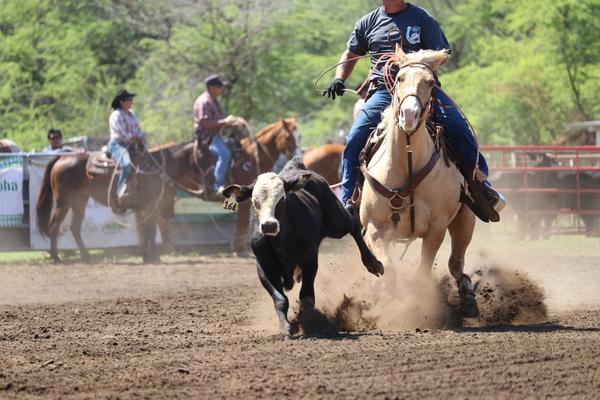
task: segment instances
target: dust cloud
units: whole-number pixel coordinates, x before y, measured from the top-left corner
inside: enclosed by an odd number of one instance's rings
[[[479,318],[465,319],[461,318],[457,285],[449,274],[446,261],[449,253],[448,242],[443,247],[437,257],[430,279],[417,274],[420,246],[419,240],[410,248],[404,259],[399,260],[404,246],[395,246],[392,252],[397,279],[396,286],[392,291],[385,286],[383,278],[377,278],[368,273],[362,263],[352,240],[326,241],[321,249],[319,269],[315,285],[317,310],[299,313],[298,298],[300,283],[288,295],[291,305],[288,317],[299,335],[328,335],[335,332],[360,332],[377,330],[390,331],[456,329],[462,326],[477,327],[542,323],[548,320],[548,308],[544,289],[541,283],[510,261],[499,261],[497,255],[502,253],[476,241],[468,251],[465,272],[470,275],[475,286],[480,313]],[[267,300],[256,309],[256,328],[275,330],[278,326],[273,306],[268,295],[263,293]]]

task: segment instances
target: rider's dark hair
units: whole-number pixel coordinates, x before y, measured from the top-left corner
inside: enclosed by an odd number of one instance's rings
[[[50,139],[53,137],[57,136],[62,138],[62,132],[58,129],[53,128],[49,129],[47,134],[47,138]]]

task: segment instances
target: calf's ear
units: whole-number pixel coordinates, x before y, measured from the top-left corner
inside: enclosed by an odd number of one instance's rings
[[[296,191],[301,189],[309,179],[311,177],[311,173],[309,172],[303,172],[295,176],[290,180],[285,180],[284,183],[284,188],[286,192],[289,191]]]
[[[223,195],[226,199],[233,195],[238,203],[244,202],[249,199],[252,195],[254,184],[245,186],[237,185],[234,184],[229,186],[223,190]]]

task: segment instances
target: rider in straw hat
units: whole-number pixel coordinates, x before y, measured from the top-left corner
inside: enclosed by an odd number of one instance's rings
[[[128,149],[133,142],[138,141],[145,143],[145,134],[141,131],[138,120],[132,110],[133,99],[136,94],[128,92],[126,89],[121,89],[112,101],[111,106],[113,110],[109,118],[110,136],[110,140],[108,144],[108,149],[112,158],[118,161],[120,170],[117,186],[117,195],[121,206],[125,205],[127,194],[127,184],[131,169],[131,162]]]
[[[346,146],[343,157],[342,172],[343,200],[347,205],[355,187],[360,152],[365,145],[371,131],[376,128],[381,119],[381,113],[391,104],[391,97],[383,83],[383,63],[378,62],[380,57],[378,53],[394,51],[396,44],[400,44],[406,53],[427,49],[436,50],[451,48],[437,21],[425,10],[402,0],[383,0],[383,5],[360,19],[356,24],[347,44],[347,50],[342,54],[335,78],[324,93],[333,99],[344,94],[346,79],[350,76],[357,61],[356,57],[372,53],[371,91],[361,111],[357,117],[346,139]],[[502,195],[493,190],[487,178],[488,168],[486,161],[480,153],[475,136],[464,116],[449,97],[436,85],[433,90],[436,100],[433,112],[433,121],[442,125],[446,135],[463,160],[461,171],[466,175],[475,176],[477,180],[485,183],[482,190],[474,196],[477,202],[490,221],[499,221],[498,213],[504,207],[505,201]],[[349,211],[354,212],[349,204]]]

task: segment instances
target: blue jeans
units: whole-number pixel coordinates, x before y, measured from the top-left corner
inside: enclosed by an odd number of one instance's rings
[[[112,159],[117,161],[120,169],[120,173],[118,179],[117,188],[117,192],[121,189],[122,185],[124,185],[127,181],[131,171],[131,162],[129,153],[127,147],[123,145],[116,141],[110,141],[107,147]]]
[[[228,169],[231,159],[231,153],[220,135],[216,134],[213,138],[209,147],[210,152],[217,157],[217,160],[214,173],[215,181],[215,190],[216,190],[225,183],[227,176]]]
[[[366,143],[371,131],[375,129],[381,120],[381,113],[391,104],[391,97],[385,88],[379,88],[365,103],[361,111],[356,118],[352,127],[346,138],[346,145],[343,156],[342,167],[342,197],[344,204],[349,200],[355,187],[360,153]],[[439,87],[434,87],[434,93],[438,100],[434,103],[432,120],[444,126],[444,133],[472,167],[474,167],[479,153],[479,169],[488,176],[488,169],[486,161],[479,152],[475,137],[465,118],[450,98]]]

